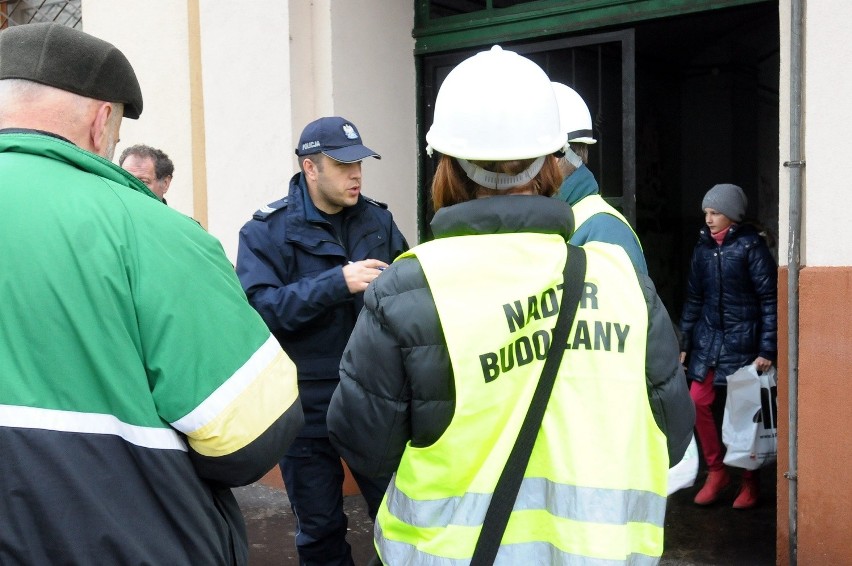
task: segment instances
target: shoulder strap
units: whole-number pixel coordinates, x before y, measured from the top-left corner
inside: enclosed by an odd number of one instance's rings
[[[568,245],[568,255],[563,274],[565,285],[563,289],[561,306],[553,333],[551,345],[547,355],[541,377],[534,393],[528,412],[520,430],[519,435],[497,484],[484,519],[482,529],[469,566],[491,566],[494,562],[528,462],[543,419],[557,374],[582,293],[586,268],[585,251],[580,247]]]
[[[286,197],[267,205],[265,205],[254,213],[253,216],[254,220],[266,221],[270,215],[278,211],[286,208],[288,204],[288,197]]]

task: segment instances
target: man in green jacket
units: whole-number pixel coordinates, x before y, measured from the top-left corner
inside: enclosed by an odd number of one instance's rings
[[[303,422],[294,366],[247,301],[219,242],[191,219],[161,204],[144,184],[111,162],[122,117],[138,118],[142,110],[141,90],[130,63],[116,47],[79,31],[54,24],[29,24],[0,31],[0,305],[0,523],[0,564],[246,564],[248,552],[244,522],[229,488],[253,482],[277,463]]]

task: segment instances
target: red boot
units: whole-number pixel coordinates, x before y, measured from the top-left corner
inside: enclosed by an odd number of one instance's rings
[[[694,503],[700,505],[708,505],[716,501],[721,493],[730,483],[730,477],[727,471],[724,469],[717,471],[709,471],[708,475],[703,487],[697,494],[694,499]]]
[[[754,507],[758,504],[759,490],[759,486],[757,477],[753,476],[743,476],[742,486],[733,504],[733,509],[749,509]]]

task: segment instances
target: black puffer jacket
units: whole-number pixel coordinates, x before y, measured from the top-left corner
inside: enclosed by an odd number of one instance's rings
[[[693,253],[687,287],[687,294],[680,325],[684,350],[689,356],[688,377],[702,382],[710,368],[715,368],[714,384],[726,385],[728,376],[738,369],[751,363],[759,356],[775,362],[777,355],[777,266],[766,243],[755,227],[749,224],[732,225],[721,246],[717,245],[706,226],[702,228],[698,242]]]
[[[443,434],[453,417],[455,398],[451,364],[435,305],[421,266],[415,258],[406,258],[395,262],[365,292],[365,305],[341,361],[340,383],[332,399],[328,417],[329,438],[352,468],[366,475],[388,474],[396,470],[407,442],[419,447],[431,445]],[[649,400],[657,424],[667,436],[670,461],[679,462],[691,437],[694,420],[694,411],[678,359],[678,346],[671,321],[649,278],[640,275],[639,279],[647,302],[649,314],[646,367]],[[433,233],[439,238],[466,234],[527,232],[560,234],[567,239],[574,226],[569,205],[545,197],[511,196],[477,200],[441,209],[432,222]]]

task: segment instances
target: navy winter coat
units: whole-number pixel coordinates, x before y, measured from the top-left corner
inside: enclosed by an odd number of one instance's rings
[[[300,172],[291,179],[288,196],[257,211],[240,231],[236,270],[249,301],[260,314],[275,337],[297,366],[300,396],[305,416],[305,428],[299,435],[305,437],[327,436],[326,421],[327,406],[339,380],[338,370],[341,357],[363,303],[363,293],[350,294],[341,268],[349,261],[376,259],[389,263],[409,248],[385,204],[361,196],[357,204],[344,210],[343,237],[339,239],[328,221],[324,219],[309,197],[303,176]]]
[[[711,236],[708,227],[703,227],[693,254],[687,286],[687,295],[680,324],[683,343],[682,348],[689,356],[688,377],[702,382],[710,368],[715,368],[715,385],[726,385],[728,376],[740,368],[750,364],[759,356],[775,362],[777,355],[777,266],[766,243],[754,226],[747,224],[740,225],[734,224],[719,247]]]

